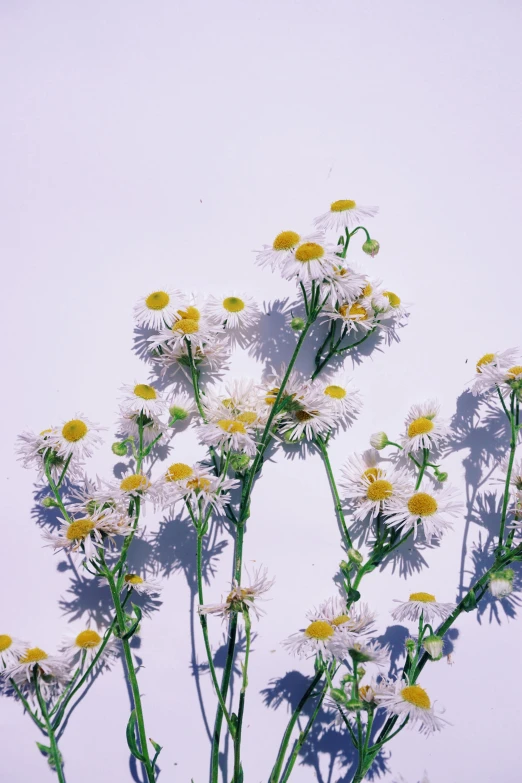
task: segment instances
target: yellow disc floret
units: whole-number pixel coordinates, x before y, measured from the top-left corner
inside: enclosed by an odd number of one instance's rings
[[[312,242],[307,242],[298,247],[295,253],[295,259],[303,264],[314,260],[318,260],[323,257],[325,252],[323,247],[319,244]]]
[[[32,663],[47,659],[48,657],[47,653],[40,648],[34,647],[26,650],[23,656],[19,659],[19,663],[23,664],[28,663]]]
[[[338,200],[331,203],[330,210],[333,212],[340,212],[355,209],[356,205],[356,201],[350,200],[345,199],[343,200]]]
[[[157,311],[162,310],[169,304],[170,300],[170,296],[166,292],[162,291],[157,291],[152,293],[146,298],[145,303],[148,309]]]
[[[141,474],[131,474],[123,479],[120,483],[120,489],[125,492],[140,491],[147,489],[150,486],[150,482],[147,477]]]
[[[345,614],[342,614],[336,617],[331,621],[333,625],[337,627],[344,624],[350,620],[349,616]]]
[[[224,299],[223,304],[224,309],[231,313],[236,313],[240,312],[245,308],[245,304],[243,300],[237,297],[232,296]]]
[[[394,293],[390,291],[386,291],[382,293],[389,301],[391,307],[396,308],[400,306],[401,302],[401,300],[399,296]]]
[[[195,307],[191,305],[184,309],[181,309],[177,311],[181,319],[192,319],[198,321],[200,320],[200,311]]]
[[[366,309],[359,303],[356,302],[350,305],[348,304],[344,304],[339,307],[339,312],[342,317],[352,319],[352,320],[363,321],[368,319],[368,313]]]
[[[76,541],[85,539],[90,533],[94,529],[94,525],[93,521],[87,518],[72,521],[68,527],[66,533],[66,538],[70,541]]]
[[[383,501],[389,498],[393,492],[393,486],[389,481],[382,479],[377,479],[371,482],[367,490],[367,497],[370,501],[375,502]]]
[[[513,379],[517,376],[521,374],[522,374],[522,366],[514,366],[507,371],[507,376],[509,379]]]
[[[11,647],[12,643],[12,637],[6,634],[0,634],[0,653],[3,652]]]
[[[419,435],[423,435],[429,433],[434,429],[434,424],[429,418],[425,417],[419,417],[410,423],[408,430],[408,437],[412,438]]]
[[[437,501],[430,494],[420,492],[413,495],[408,501],[407,506],[410,513],[418,517],[429,516],[433,515],[437,511],[438,507]]]
[[[88,433],[88,427],[83,421],[76,419],[67,422],[62,429],[62,437],[69,442],[73,443],[82,439]]]
[[[246,434],[246,430],[244,425],[242,422],[230,419],[222,419],[217,422],[217,425],[226,432],[234,434],[237,433],[242,434]]]
[[[279,388],[275,386],[275,388],[269,390],[266,395],[265,400],[266,404],[270,405],[274,404],[276,399],[279,392]]]
[[[76,646],[84,649],[88,649],[96,647],[101,643],[101,636],[95,631],[91,629],[80,632],[75,639],[75,644]]]
[[[211,486],[211,482],[208,478],[204,477],[197,477],[192,479],[187,482],[187,488],[196,491],[208,491]]]
[[[410,594],[409,599],[410,601],[414,601],[426,603],[436,602],[436,599],[434,595],[424,592],[418,592]]]
[[[236,420],[245,424],[249,425],[254,423],[258,417],[254,411],[244,411],[238,415]]]
[[[487,353],[480,358],[477,362],[476,367],[477,372],[481,374],[481,367],[485,365],[493,363],[495,357],[495,353]]]
[[[173,463],[168,469],[166,473],[165,477],[167,481],[175,481],[184,480],[190,478],[194,472],[192,468],[188,465],[184,463]]]
[[[411,704],[422,709],[428,709],[432,706],[428,695],[424,689],[418,685],[410,685],[412,686],[407,686],[401,690],[401,698]]]
[[[362,290],[361,296],[368,297],[372,295],[373,289],[371,283],[367,283],[365,287]]]
[[[284,231],[278,234],[273,243],[273,249],[279,251],[288,251],[297,246],[300,240],[300,235],[293,231]]]
[[[330,638],[334,634],[334,630],[331,624],[323,620],[315,620],[305,629],[305,635],[310,638],[315,640],[324,641]]]
[[[199,328],[199,320],[191,318],[182,318],[174,323],[172,327],[172,331],[176,331],[185,334],[194,334],[198,332]]]
[[[124,581],[126,584],[135,585],[141,584],[144,582],[143,578],[136,574],[129,573],[124,576]]]
[[[153,400],[157,398],[156,390],[152,386],[145,384],[139,384],[135,386],[134,391],[135,396],[139,397],[145,400]]]
[[[373,482],[380,478],[384,475],[384,471],[376,467],[371,467],[366,469],[362,475],[362,478],[366,478],[369,482]]]
[[[340,386],[336,385],[328,385],[324,390],[324,394],[334,399],[342,399],[347,395],[346,389]]]

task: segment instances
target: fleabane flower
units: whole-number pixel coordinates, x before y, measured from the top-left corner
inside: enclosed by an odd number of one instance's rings
[[[281,273],[284,278],[290,280],[296,277],[301,283],[308,283],[314,280],[318,281],[322,280],[334,264],[339,261],[338,250],[335,245],[329,245],[322,240],[314,242],[305,242],[301,244],[287,257],[281,270]]]
[[[90,664],[102,649],[102,650],[97,662],[102,663],[106,662],[111,657],[118,655],[118,648],[116,640],[111,636],[103,647],[104,633],[101,634],[97,631],[91,628],[87,628],[77,633],[69,633],[64,637],[61,648],[65,656],[73,663],[84,657],[87,663]]]
[[[406,454],[425,449],[436,449],[448,434],[449,430],[446,421],[439,416],[440,406],[436,401],[432,400],[422,404],[416,404],[411,407],[405,422],[406,431],[400,441]]]
[[[2,633],[0,636],[0,665],[4,667],[12,664],[18,660],[19,658],[28,647],[27,643],[15,637],[8,634]]]
[[[233,419],[243,423],[252,430],[264,425],[268,417],[268,413],[262,389],[251,379],[240,378],[230,381],[221,392],[211,388],[207,389],[202,402],[207,420],[212,423],[216,423],[224,419]]]
[[[294,395],[285,407],[280,424],[280,430],[289,441],[298,441],[302,438],[311,439],[318,435],[325,435],[333,429],[340,420],[342,412],[340,408],[332,405],[332,398],[326,394],[319,384],[310,384],[302,388],[300,393]]]
[[[38,434],[28,430],[22,432],[17,439],[16,453],[24,468],[37,470],[39,480],[45,476],[45,462],[47,464],[53,480],[58,481],[65,466],[66,458],[56,452],[56,439],[59,433],[53,428],[48,428]],[[70,463],[67,470],[68,477],[74,481],[77,477],[77,463]]]
[[[33,677],[36,669],[37,676],[42,675],[48,678],[53,678],[59,682],[63,682],[68,679],[70,664],[66,657],[49,655],[42,648],[25,646],[25,648],[17,658],[6,666],[2,673],[5,678],[11,678],[19,685],[29,684]],[[45,692],[45,686],[39,677],[40,685]]]
[[[348,302],[355,301],[360,295],[367,282],[366,276],[362,273],[355,270],[346,264],[343,259],[337,258],[336,262],[324,266],[324,273],[321,286],[322,292],[328,292],[328,301],[331,307],[335,307],[337,302]]]
[[[140,298],[134,306],[134,318],[139,325],[151,329],[160,329],[163,327],[171,325],[179,308],[185,305],[184,298],[180,291],[165,288],[165,289],[154,291]]]
[[[93,456],[94,448],[103,443],[99,433],[104,429],[98,425],[94,424],[78,413],[76,418],[66,421],[58,428],[53,429],[49,435],[49,442],[53,449],[57,454],[65,459],[71,458],[80,461],[87,457]]]
[[[229,361],[231,352],[230,341],[226,335],[212,335],[212,340],[204,344],[191,346],[192,360],[198,369],[207,371],[212,373],[225,370]],[[181,371],[191,381],[190,358],[187,342],[183,341],[174,345],[163,342],[160,349],[153,349],[154,360],[161,368],[161,376],[170,371],[174,373]]]
[[[75,519],[70,523],[62,519],[58,532],[44,532],[43,538],[47,545],[60,549],[83,553],[86,560],[91,560],[96,556],[97,548],[103,546],[103,534],[110,536],[115,534],[113,521],[109,522],[102,516],[97,517],[87,517],[80,519]],[[126,536],[132,529],[122,525],[121,530],[117,530],[121,534]]]
[[[385,525],[399,529],[403,535],[414,529],[414,539],[416,539],[419,526],[423,531],[426,542],[430,544],[433,538],[440,538],[446,530],[453,528],[451,518],[460,515],[463,510],[462,503],[456,500],[456,493],[454,489],[445,485],[441,488],[436,490],[421,485],[418,490],[412,490],[400,498],[390,501],[390,506],[384,519]]]
[[[422,614],[425,623],[432,623],[435,621],[444,621],[449,617],[456,607],[456,603],[441,603],[437,601],[434,595],[424,592],[418,592],[410,594],[408,601],[401,602],[395,599],[399,606],[391,613],[394,620],[402,621],[407,620],[417,622]]]
[[[430,734],[443,728],[447,721],[437,714],[432,706],[431,701],[425,689],[417,684],[409,684],[403,680],[398,680],[394,683],[381,687],[377,686],[375,697],[378,704],[386,709],[390,715],[398,717],[400,721],[408,718],[408,725],[419,729],[421,733]]]
[[[329,403],[341,423],[345,426],[351,424],[361,410],[362,402],[359,392],[345,376],[341,375],[337,375],[322,383],[316,383]]]
[[[374,206],[360,206],[355,201],[347,199],[341,199],[331,203],[329,210],[321,215],[314,219],[314,224],[319,231],[334,231],[338,233],[359,225],[368,218],[373,217],[378,213],[379,208]]]
[[[341,302],[335,306],[325,306],[321,313],[321,317],[331,320],[335,320],[340,321],[342,328],[342,332],[345,336],[353,331],[359,331],[363,333],[370,331],[378,326],[373,309],[368,303],[360,300],[346,301]]]
[[[244,331],[253,327],[259,319],[260,315],[259,307],[253,298],[242,294],[238,294],[234,292],[228,296],[218,297],[213,296],[209,297],[206,308],[210,317],[216,321],[216,323],[228,330],[239,331]]]
[[[342,477],[339,483],[343,497],[349,498],[355,502],[356,508],[354,514],[356,519],[362,520],[368,517],[375,518],[381,511],[385,511],[393,501],[404,500],[411,488],[411,480],[404,470],[393,469],[382,463],[378,466],[375,450],[368,450],[365,456],[359,457],[355,455],[348,460],[341,472]]]
[[[165,412],[167,408],[167,403],[153,386],[149,384],[139,383],[129,385],[124,385],[121,390],[123,393],[123,397],[120,403],[120,409],[123,415],[129,416],[142,414],[152,419],[159,416]]]
[[[233,581],[232,588],[226,599],[219,604],[199,605],[198,610],[199,614],[214,614],[225,618],[232,612],[241,613],[245,610],[253,612],[258,620],[264,612],[257,603],[261,600],[265,600],[261,597],[274,585],[274,580],[267,579],[267,568],[260,567],[255,570],[252,578],[249,578],[250,585],[246,586],[240,586],[236,580]]]
[[[156,484],[154,489],[156,505],[166,507],[174,504],[181,500],[201,509],[202,513],[210,506],[218,513],[224,513],[225,507],[230,501],[229,491],[239,485],[239,481],[235,479],[229,479],[224,476],[216,476],[214,472],[197,464],[191,466],[185,463],[177,462],[170,465]]]
[[[374,631],[375,621],[375,614],[371,612],[367,604],[356,603],[346,611],[346,599],[341,596],[337,596],[327,599],[305,615],[309,621],[325,620],[340,631],[345,637],[349,636],[355,642]]]
[[[124,577],[123,583],[126,588],[131,589],[137,593],[143,595],[156,595],[160,593],[163,588],[157,580],[142,577],[138,574],[128,572]]]
[[[285,230],[278,234],[271,245],[264,245],[262,251],[257,251],[256,262],[262,267],[269,266],[272,270],[281,269],[297,248],[301,244],[313,242],[320,242],[324,236],[319,233],[303,236],[292,230]]]
[[[476,371],[475,376],[471,382],[471,392],[476,396],[494,391],[500,383],[501,384],[510,368],[519,364],[519,351],[516,349],[507,349],[507,350],[488,353],[479,358],[476,364]]]
[[[345,644],[344,657],[350,656],[353,662],[354,667],[361,665],[365,666],[369,664],[374,664],[379,670],[388,670],[390,663],[390,652],[388,647],[381,647],[377,642],[353,641],[350,640]]]
[[[147,415],[143,413],[127,413],[122,411],[118,419],[117,430],[118,436],[122,439],[132,438],[137,448],[139,446],[141,429],[142,446],[146,446],[155,441],[166,433],[166,427],[163,421],[158,417],[154,415]]]
[[[214,321],[204,314],[194,305],[190,305],[178,310],[175,319],[170,328],[162,328],[157,335],[150,337],[148,341],[153,349],[165,346],[173,347],[190,344],[192,352],[199,348],[203,348],[206,343],[211,343],[222,331],[222,327],[216,325]]]
[[[196,411],[196,405],[194,400],[186,393],[177,393],[168,401],[169,425],[173,426],[179,422],[183,422],[190,418]]]
[[[200,442],[206,445],[221,449],[225,448],[235,452],[243,452],[251,456],[255,455],[257,448],[255,437],[255,430],[250,422],[241,420],[232,416],[227,416],[217,421],[208,423],[198,426],[196,431]]]

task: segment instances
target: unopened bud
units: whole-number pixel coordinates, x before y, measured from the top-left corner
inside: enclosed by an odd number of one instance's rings
[[[362,249],[364,252],[372,257],[374,257],[379,253],[380,245],[378,241],[374,239],[368,239],[362,244]]]
[[[423,646],[425,650],[430,656],[434,661],[442,659],[443,647],[443,642],[442,638],[436,635],[431,635],[424,638],[423,642]]]
[[[388,437],[386,433],[381,431],[376,433],[372,434],[370,438],[370,443],[373,448],[380,450],[386,447],[389,442]]]
[[[347,701],[345,706],[348,711],[359,711],[364,707],[363,703],[359,700],[355,699],[351,699]]]
[[[348,559],[355,564],[360,565],[363,561],[363,556],[361,552],[353,548],[350,548],[347,553]]]
[[[290,323],[291,328],[295,331],[302,331],[304,328],[306,324],[304,320],[300,317],[293,317]]]
[[[342,689],[336,688],[332,688],[330,691],[330,695],[335,702],[339,704],[346,704],[348,700],[347,699],[346,695]]]
[[[405,642],[405,646],[407,653],[410,658],[413,658],[413,656],[416,650],[417,645],[416,640],[412,638],[408,638]]]
[[[440,472],[437,470],[434,471],[435,477],[440,483],[445,482],[448,478],[448,473],[446,472]]]
[[[189,416],[189,412],[185,409],[181,407],[177,406],[173,406],[169,408],[170,419],[169,422],[169,426],[173,426],[176,422],[185,420]]]
[[[489,588],[492,594],[496,598],[503,598],[509,595],[513,592],[513,585],[514,571],[511,569],[505,569],[504,571],[498,572],[491,577],[489,584]]]
[[[230,466],[234,471],[238,473],[242,473],[246,471],[250,462],[250,458],[248,455],[240,453],[236,453],[231,455],[230,462]]]
[[[113,443],[111,448],[113,453],[121,458],[127,454],[127,443],[120,442]]]
[[[45,508],[50,508],[55,507],[58,505],[54,499],[50,497],[47,497],[42,500],[41,505]]]

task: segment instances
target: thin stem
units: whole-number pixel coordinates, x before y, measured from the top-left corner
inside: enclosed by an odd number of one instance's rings
[[[69,523],[73,522],[63,503],[60,492],[53,479],[51,473],[50,465],[49,463],[50,451],[44,461],[44,468],[45,474],[52,492],[55,498],[55,500],[63,515],[64,515],[65,520]]]
[[[54,730],[47,708],[46,702],[41,693],[38,678],[38,666],[35,665],[33,675],[33,681],[39,706],[46,725],[46,733],[49,739],[50,745],[50,756],[52,760],[52,764],[57,774],[60,783],[65,783],[65,779],[63,771],[63,764],[61,754],[59,750]]]
[[[337,488],[328,453],[327,447],[321,436],[317,435],[316,438],[316,442],[321,452],[328,477],[331,489],[334,499],[334,504],[341,526],[347,548],[352,548],[352,543],[344,515],[341,499]]]
[[[517,443],[517,430],[515,414],[515,395],[513,392],[511,396],[509,417],[511,433],[508,467],[506,475],[504,493],[500,523],[499,538],[499,547],[502,547],[508,508],[510,493],[509,491]]]
[[[242,729],[244,713],[246,690],[248,686],[248,668],[251,640],[251,622],[248,609],[244,609],[243,614],[245,629],[246,646],[245,647],[245,659],[242,668],[243,679],[240,694],[239,705],[237,719],[237,726],[234,739],[234,775],[233,779],[234,783],[240,783],[241,779],[241,749]]]
[[[287,764],[282,778],[281,779],[281,783],[287,783],[300,751],[303,746],[321,708],[328,689],[328,682],[326,681],[315,708],[303,731],[300,734],[294,745],[292,752]]]
[[[192,382],[193,386],[195,399],[198,410],[202,419],[206,422],[206,419],[201,401],[201,398],[199,386],[199,372],[195,365],[190,340],[186,339],[187,351],[190,365]]]
[[[31,717],[37,726],[43,731],[45,731],[45,724],[40,721],[40,720],[32,710],[28,702],[24,696],[22,692],[14,680],[11,677],[9,680],[10,684],[13,688],[23,704],[25,709]]]

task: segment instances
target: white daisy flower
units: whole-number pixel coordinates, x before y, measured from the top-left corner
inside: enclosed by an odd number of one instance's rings
[[[196,431],[200,442],[208,446],[212,446],[215,448],[231,450],[235,452],[243,452],[251,456],[255,455],[257,447],[252,428],[248,423],[229,416],[214,422],[197,426]]]
[[[151,292],[145,296],[140,298],[134,307],[134,316],[137,323],[142,326],[152,329],[160,329],[165,326],[170,326],[176,316],[178,308],[183,307],[185,303],[185,299],[180,291],[169,289],[164,289]]]
[[[424,592],[417,592],[410,594],[408,601],[402,602],[396,599],[393,599],[400,605],[391,613],[393,619],[400,621],[406,620],[417,622],[422,614],[425,623],[430,623],[446,620],[456,608],[456,603],[443,603],[437,602],[434,595]]]
[[[320,231],[334,231],[340,234],[346,228],[350,229],[361,224],[366,218],[373,217],[378,213],[379,207],[367,207],[358,205],[354,200],[343,199],[332,202],[328,211],[314,219],[314,224]]]
[[[119,436],[123,439],[132,438],[136,446],[139,446],[140,426],[141,425],[142,443],[145,447],[154,441],[161,435],[165,435],[167,429],[164,423],[156,416],[149,416],[145,414],[137,413],[121,413],[118,419],[117,431]]]
[[[355,456],[350,459],[341,472],[342,478],[339,485],[343,492],[343,496],[354,500],[357,506],[353,516],[360,521],[369,517],[373,519],[382,511],[387,509],[394,500],[404,500],[412,488],[411,480],[404,470],[399,470],[373,466],[364,468],[365,462]],[[372,456],[375,452],[369,451]]]
[[[55,441],[58,434],[54,428],[49,428],[38,434],[28,430],[21,433],[17,439],[17,456],[24,468],[37,470],[38,478],[42,479],[45,475],[44,463],[47,458],[51,475],[54,481],[58,481],[64,468],[66,461],[65,457],[57,454]],[[77,465],[73,463],[69,465],[67,475],[73,482],[77,477]]]
[[[277,268],[281,269],[289,258],[301,243],[320,242],[324,236],[318,233],[306,236],[302,236],[293,231],[284,231],[278,234],[271,245],[264,245],[262,251],[257,251],[256,262],[262,267],[269,266],[273,271]]]
[[[425,403],[413,405],[410,409],[405,421],[406,433],[401,437],[400,441],[406,454],[423,449],[435,449],[439,447],[441,441],[448,436],[449,429],[446,421],[439,417],[440,406],[437,401],[432,400]]]
[[[71,663],[84,654],[87,664],[90,664],[97,655],[103,641],[104,635],[91,628],[87,628],[77,633],[70,633],[65,636],[62,643],[62,651]],[[111,637],[106,644],[100,657],[98,662],[101,663],[111,656],[116,656],[118,652],[117,640]]]
[[[267,569],[259,567],[254,572],[253,579],[249,577],[251,584],[245,587],[240,586],[235,579],[231,591],[228,595],[225,601],[219,604],[199,605],[198,610],[199,614],[214,614],[226,618],[231,611],[241,613],[244,608],[254,613],[258,620],[264,612],[258,605],[259,600],[266,600],[261,597],[273,586],[274,580],[267,579]]]
[[[519,353],[517,349],[508,349],[504,351],[488,353],[482,356],[476,363],[476,374],[471,383],[471,390],[473,395],[477,396],[484,393],[495,391],[496,387],[502,382],[507,372],[511,366],[516,364],[519,359]]]
[[[0,634],[0,663],[4,667],[17,662],[29,645],[25,642],[8,634]]]
[[[54,678],[60,682],[65,682],[68,678],[70,667],[70,663],[67,658],[63,657],[49,655],[42,649],[38,647],[26,647],[20,656],[13,662],[6,666],[2,673],[4,677],[11,678],[19,685],[30,683],[36,666],[38,674]],[[41,677],[40,679],[40,685],[42,685]]]
[[[374,630],[375,622],[375,614],[369,610],[368,605],[359,603],[355,604],[350,608],[348,614],[346,608],[346,599],[340,596],[336,596],[328,599],[306,614],[307,619],[311,621],[320,620],[325,620],[342,632],[345,636],[350,635],[355,640],[360,640],[362,636],[369,634]]]
[[[202,401],[204,411],[208,421],[215,423],[223,419],[234,418],[249,427],[256,428],[265,424],[268,417],[266,405],[264,398],[264,393],[252,379],[237,379],[228,383],[223,391],[219,392],[211,388],[207,389]]]
[[[456,492],[453,488],[444,485],[436,490],[422,486],[403,497],[390,501],[390,507],[384,521],[386,525],[399,529],[403,535],[414,529],[414,540],[417,536],[418,527],[421,526],[427,543],[430,544],[433,538],[440,538],[446,530],[452,529],[452,522],[450,518],[462,514],[463,510],[462,502],[455,500]]]
[[[191,417],[197,410],[195,402],[187,393],[178,393],[172,397],[168,403],[169,418],[169,425],[172,426],[176,423],[184,421]]]
[[[62,519],[58,532],[51,532],[47,531],[43,534],[43,538],[47,545],[51,546],[55,549],[65,549],[74,552],[83,552],[87,560],[93,559],[97,553],[97,548],[103,546],[103,533],[107,533],[107,523],[103,517],[88,517],[81,519],[75,519],[70,523]],[[112,523],[110,529],[112,534],[113,530]]]
[[[339,257],[337,254],[340,249],[333,245],[325,244],[322,240],[319,242],[306,242],[299,245],[292,254],[288,256],[280,272],[284,278],[289,280],[297,277],[302,283],[308,283],[314,280],[322,280],[335,263],[336,265],[339,261]]]
[[[324,393],[319,384],[315,386],[311,384],[302,390],[300,394],[294,395],[291,406],[283,414],[280,427],[281,433],[287,433],[288,440],[297,441],[304,437],[311,440],[317,435],[326,434],[332,430],[340,420],[342,411],[332,405],[332,398]]]
[[[125,474],[118,483],[107,483],[105,488],[98,493],[97,497],[100,501],[109,502],[114,501],[116,505],[127,504],[131,497],[145,497],[152,487],[150,479],[146,475],[139,473],[134,473],[131,471]]]
[[[124,577],[124,586],[135,591],[139,594],[146,595],[156,595],[160,593],[162,589],[162,587],[158,581],[153,579],[145,579],[134,573],[127,573]]]
[[[378,688],[375,698],[379,704],[383,707],[392,715],[396,715],[401,721],[408,717],[410,727],[418,727],[421,732],[427,734],[441,730],[447,721],[435,712],[427,693],[419,684],[409,685],[403,680],[397,680],[393,685],[392,692],[389,685],[384,689]]]
[[[336,375],[327,380],[326,382],[318,384],[321,389],[323,394],[328,400],[336,415],[340,417],[344,425],[351,424],[360,411],[362,405],[362,401],[358,390],[353,387],[351,381],[343,375]]]
[[[78,414],[76,418],[66,421],[59,428],[53,429],[49,435],[49,440],[54,451],[60,456],[66,459],[70,456],[76,460],[82,460],[87,457],[91,457],[95,448],[102,443],[102,439],[99,434],[104,428],[94,424],[84,417]]]
[[[344,645],[339,631],[330,622],[321,619],[314,620],[304,629],[297,633],[293,634],[281,644],[287,649],[302,658],[314,656],[320,653],[327,659],[335,658],[341,660],[344,658]]]
[[[193,354],[196,348],[203,348],[207,343],[211,343],[222,331],[222,326],[216,326],[214,322],[206,316],[201,314],[200,310],[192,304],[178,311],[176,317],[170,329],[166,328],[161,329],[157,335],[150,337],[148,341],[153,349],[165,346],[176,346],[185,345],[189,341]]]
[[[141,383],[130,385],[126,384],[120,390],[125,394],[120,403],[120,409],[122,414],[126,416],[143,414],[152,419],[159,416],[165,412],[167,405],[166,401],[159,395],[157,391],[152,385]]]
[[[239,330],[244,330],[252,328],[258,321],[260,316],[260,311],[258,306],[253,297],[233,293],[225,297],[217,297],[213,296],[209,297],[206,307],[210,317],[214,319],[219,325],[224,325],[226,329]]]
[[[198,369],[214,372],[218,371],[222,372],[226,369],[231,353],[230,341],[227,336],[214,336],[211,343],[207,343],[203,346],[193,345],[191,349],[193,360]],[[180,344],[172,345],[165,343],[153,351],[154,360],[161,366],[161,375],[163,376],[169,371],[174,373],[180,370],[191,381],[190,360],[186,341]]]
[[[164,507],[172,505],[181,500],[185,501],[200,509],[203,514],[210,505],[218,513],[224,513],[225,507],[230,501],[229,490],[238,486],[240,481],[215,475],[212,471],[197,464],[191,466],[184,463],[172,463],[156,484],[154,489],[156,504]]]
[[[374,664],[378,669],[387,670],[390,665],[390,652],[388,647],[381,647],[377,642],[371,642],[367,643],[360,640],[355,642],[347,639],[344,651],[344,657],[350,656],[354,662],[354,666],[361,664],[365,666],[368,664]]]
[[[339,302],[343,303],[355,301],[359,297],[367,282],[367,276],[355,270],[347,265],[343,265],[343,260],[337,257],[337,262],[331,265],[325,266],[322,288],[324,291],[329,290],[328,302],[332,308]]]
[[[335,306],[326,306],[321,313],[322,317],[332,320],[340,320],[345,334],[358,330],[364,333],[370,331],[378,325],[373,309],[368,305],[359,300],[352,302],[344,302]]]
[[[516,396],[518,400],[522,400],[522,365],[518,364],[507,369],[502,379],[501,391],[504,397],[508,396],[511,392],[516,392]]]

